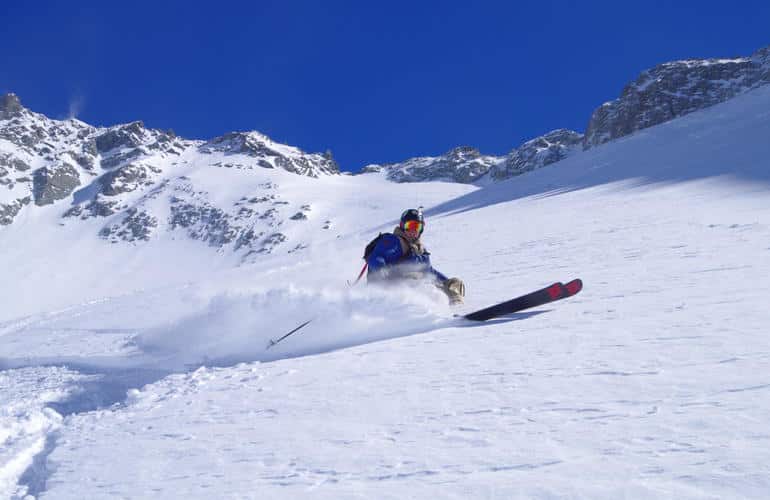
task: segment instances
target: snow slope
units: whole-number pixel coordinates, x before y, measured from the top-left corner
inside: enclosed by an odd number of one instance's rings
[[[770,87],[766,86],[727,102],[571,157],[558,164],[485,188],[441,183],[389,184],[381,174],[305,179],[276,171],[283,185],[340,219],[333,233],[318,232],[303,252],[270,255],[238,268],[215,251],[164,238],[132,251],[73,240],[63,245],[39,227],[47,221],[28,221],[9,227],[21,248],[0,244],[0,258],[13,285],[26,292],[0,308],[0,496],[15,498],[329,498],[766,498],[770,487],[770,341],[767,337],[770,253]],[[469,292],[464,311],[579,275],[586,288],[573,299],[482,324],[458,322],[438,292],[418,284],[390,290],[344,284],[357,273],[363,246],[375,233],[389,229],[403,208],[422,204],[429,210],[425,239],[438,270],[464,278]],[[268,352],[268,341],[309,318],[315,321]]]

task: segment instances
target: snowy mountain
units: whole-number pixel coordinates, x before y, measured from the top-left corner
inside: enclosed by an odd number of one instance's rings
[[[193,141],[180,138],[171,131],[147,129],[141,121],[107,128],[96,128],[76,120],[53,120],[25,109],[16,95],[8,94],[0,98],[0,226],[11,224],[21,212],[54,204],[69,221],[96,218],[102,222],[95,234],[111,242],[140,242],[166,231],[181,233],[214,246],[241,253],[242,258],[272,251],[278,245],[292,249],[307,246],[307,241],[293,239],[278,228],[306,218],[310,204],[283,199],[272,183],[253,190],[248,180],[255,169],[277,169],[312,178],[341,173],[330,152],[315,155],[276,142],[257,132],[233,132],[209,141]],[[382,172],[389,180],[400,183],[411,182],[444,181],[472,184],[503,180],[555,163],[584,150],[723,101],[770,81],[770,46],[746,58],[693,60],[665,63],[647,71],[625,87],[619,99],[603,104],[593,113],[585,135],[561,128],[526,142],[503,156],[485,155],[471,146],[458,147],[440,156],[412,158],[400,163],[364,166],[362,173]],[[213,203],[214,194],[190,180],[192,172],[209,169],[236,170],[250,188],[226,204]],[[331,216],[325,217],[323,226],[331,226]]]
[[[382,165],[376,164],[367,165],[362,169],[362,173],[384,172],[389,180],[399,183],[410,182],[443,181],[466,183],[473,183],[486,174],[490,168],[502,160],[494,156],[482,155],[477,149],[466,146],[462,146],[453,149],[445,154],[437,157],[419,157],[410,159],[403,162]]]
[[[573,131],[564,129],[558,129],[526,142],[509,153],[504,160],[493,166],[488,173],[493,180],[504,180],[560,161],[580,151],[583,139],[583,135]]]
[[[160,232],[180,233],[218,248],[230,248],[244,256],[271,252],[274,247],[287,241],[290,230],[281,231],[293,222],[307,220],[311,205],[301,200],[287,200],[272,182],[252,182],[255,170],[275,169],[310,178],[340,174],[331,154],[307,154],[296,148],[277,143],[257,132],[236,132],[205,142],[180,139],[173,132],[148,129],[140,121],[108,128],[95,128],[76,120],[53,120],[25,109],[15,95],[7,94],[0,103],[0,183],[7,188],[0,199],[0,225],[10,225],[22,211],[53,205],[52,210],[59,212],[62,226],[95,219],[98,227],[93,234],[113,243],[147,241]],[[227,171],[210,177],[229,178],[232,184],[244,187],[240,196],[224,200],[198,177],[204,171]],[[331,221],[320,221],[323,226],[329,226]],[[297,240],[292,248],[302,247]]]
[[[257,133],[233,134],[210,142],[189,141],[135,123],[101,130],[74,120],[54,121],[25,110],[13,96],[2,101],[3,206],[28,198],[0,233],[0,498],[310,498],[314,500],[348,498],[765,498],[770,490],[770,378],[770,341],[767,334],[770,258],[770,84],[582,152],[579,135],[566,131],[529,144],[509,166],[512,174],[559,157],[558,168],[539,168],[500,182],[391,182],[385,169],[363,175],[337,175],[329,155],[310,155],[275,143]],[[404,207],[426,206],[425,240],[436,268],[467,283],[466,305],[452,309],[435,286],[417,281],[388,288],[346,284],[360,270],[363,247],[378,232],[391,230]],[[572,299],[476,325],[453,316],[574,276],[583,278],[585,290]],[[486,161],[480,153],[467,148],[456,153],[457,166]],[[309,319],[309,326],[267,351],[268,342]],[[270,246],[275,232],[287,239]]]
[[[72,227],[89,220],[94,236],[112,243],[140,244],[155,238],[183,236],[237,255],[243,262],[279,248],[289,252],[308,247],[308,240],[302,227],[314,206],[306,199],[291,199],[275,180],[255,181],[263,169],[282,171],[313,179],[341,174],[330,152],[312,155],[293,147],[277,143],[257,132],[235,132],[207,141],[192,141],[177,137],[173,131],[148,130],[141,121],[107,128],[95,128],[77,120],[53,120],[24,108],[17,96],[10,94],[3,97],[0,118],[0,183],[7,188],[0,199],[0,225],[10,225],[24,211],[50,206],[49,211],[59,212],[61,226]],[[499,181],[558,161],[577,151],[582,135],[568,130],[557,130],[527,142],[504,157],[487,156],[470,147],[458,147],[439,157],[422,157],[391,165],[369,165],[361,173],[383,172],[389,180],[399,183],[437,181],[475,183],[486,176]],[[316,212],[312,218],[314,227],[331,228],[335,214]],[[241,191],[221,197],[221,177]]]
[[[664,63],[644,72],[634,81],[626,85],[618,99],[603,104],[593,112],[584,135],[574,131],[558,129],[525,142],[503,157],[484,155],[472,147],[458,148],[438,157],[419,157],[392,164],[365,166],[363,173],[385,171],[389,179],[396,182],[420,182],[434,180],[450,180],[455,182],[472,183],[486,178],[495,181],[504,180],[560,161],[571,155],[721,102],[770,82],[770,45],[757,51],[749,57],[724,59],[688,60]]]
[[[420,157],[397,163],[381,165],[373,164],[363,168],[361,173],[384,172],[389,180],[399,183],[408,182],[447,181],[465,183],[474,183],[488,177],[496,181],[504,180],[523,173],[552,164],[580,151],[579,145],[582,145],[583,136],[576,132],[564,129],[558,129],[526,142],[503,157],[483,155],[476,149],[471,147],[458,147],[438,157]]]
[[[594,111],[589,122],[585,136],[584,145],[586,149],[627,135],[640,130],[724,101],[739,94],[770,82],[770,45],[759,50],[749,57],[724,59],[688,60],[665,63],[643,72],[637,79],[626,86],[618,99],[605,103]]]

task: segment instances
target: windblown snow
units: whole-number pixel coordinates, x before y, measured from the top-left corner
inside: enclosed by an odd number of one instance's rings
[[[336,214],[333,229],[308,233],[308,247],[291,253],[271,254],[239,266],[215,249],[168,237],[137,245],[113,245],[72,230],[64,241],[53,210],[36,212],[0,230],[3,285],[0,299],[0,498],[397,498],[766,498],[770,487],[770,339],[767,335],[770,258],[770,85],[729,101],[572,156],[548,167],[486,187],[435,182],[394,185],[380,173],[310,179],[279,170],[254,171],[254,183],[275,182],[313,202],[317,214]],[[386,289],[348,284],[359,272],[364,245],[379,232],[391,230],[403,208],[426,206],[425,242],[439,271],[464,279],[468,293],[462,313],[560,281],[581,277],[586,288],[574,298],[477,325],[456,319],[439,290],[417,283]],[[267,343],[309,319],[309,325],[268,350]],[[227,182],[211,179],[226,198]]]

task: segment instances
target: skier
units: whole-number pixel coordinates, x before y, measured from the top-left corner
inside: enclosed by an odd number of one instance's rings
[[[393,233],[384,233],[380,235],[367,245],[364,257],[368,266],[367,281],[374,283],[381,283],[395,280],[412,279],[430,279],[447,295],[452,305],[461,304],[465,293],[464,283],[459,278],[448,278],[443,274],[432,267],[430,261],[430,254],[420,240],[421,235],[424,229],[424,220],[422,208],[405,210],[401,216],[399,226],[394,229]]]

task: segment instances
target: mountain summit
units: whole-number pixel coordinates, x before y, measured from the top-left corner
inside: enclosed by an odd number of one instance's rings
[[[78,221],[95,221],[98,236],[110,242],[142,242],[163,231],[184,232],[189,237],[219,248],[229,246],[246,254],[272,251],[273,247],[286,241],[288,237],[277,229],[287,220],[301,220],[310,207],[307,203],[292,204],[276,192],[276,183],[254,182],[256,170],[269,170],[309,178],[339,174],[339,168],[330,153],[306,153],[297,148],[277,143],[259,132],[235,132],[207,141],[185,140],[173,132],[148,128],[140,121],[104,128],[94,127],[77,120],[54,120],[24,108],[16,94],[7,94],[0,99],[0,188],[0,226],[11,224],[24,210],[37,210],[48,207],[58,213],[63,226]],[[213,179],[231,177],[231,187],[210,188],[203,186]],[[222,197],[235,192],[240,193],[233,202],[222,203]]]

